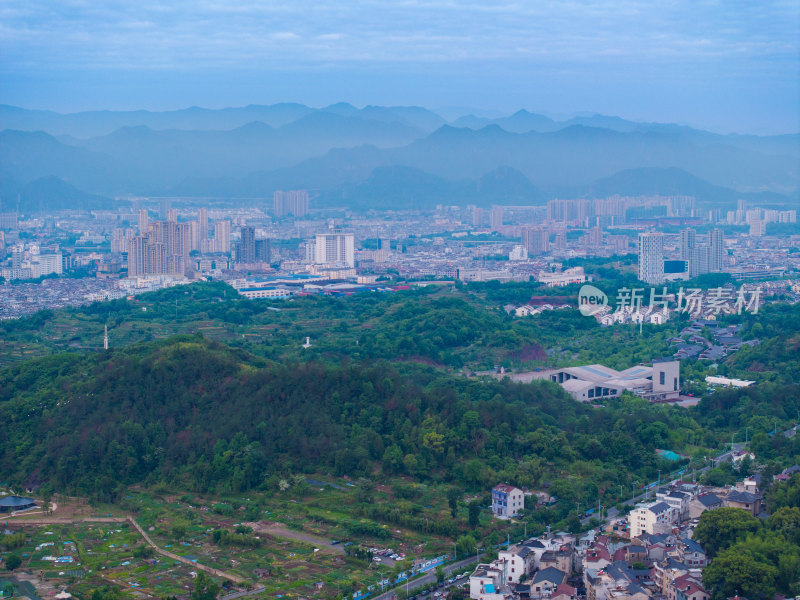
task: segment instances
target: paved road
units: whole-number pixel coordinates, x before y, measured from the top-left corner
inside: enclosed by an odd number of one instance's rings
[[[406,587],[406,582],[404,582],[394,588],[383,593],[375,597],[374,600],[389,600],[398,596],[398,592],[407,590],[412,591],[421,588],[437,581],[435,569],[423,576],[408,582],[408,587]],[[469,558],[444,566],[443,569],[446,575],[450,575],[454,572],[460,572],[467,566],[476,563],[476,557],[469,557]],[[460,582],[467,581],[462,579]]]

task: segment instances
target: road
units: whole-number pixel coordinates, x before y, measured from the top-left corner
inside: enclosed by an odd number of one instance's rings
[[[344,555],[345,551],[344,547],[340,544],[335,545],[331,544],[330,540],[302,532],[292,530],[278,524],[259,521],[244,523],[244,525],[251,527],[255,533],[264,534],[276,537],[292,539],[314,545],[322,552]]]
[[[389,600],[396,597],[398,592],[407,590],[411,591],[419,589],[437,581],[435,569],[420,578],[409,581],[407,588],[405,582],[375,597],[374,600]],[[478,559],[475,557],[470,557],[443,567],[444,572],[448,576],[454,572],[461,572],[467,565],[475,564]],[[460,580],[462,582],[467,580]]]

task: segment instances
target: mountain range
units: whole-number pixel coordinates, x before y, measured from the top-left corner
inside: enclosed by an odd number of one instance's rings
[[[602,115],[559,121],[523,110],[495,120],[466,114],[448,123],[442,116],[421,107],[356,107],[343,103],[317,109],[296,103],[214,110],[195,107],[177,111],[104,111],[67,114],[0,106],[0,209],[16,204],[29,210],[110,203],[103,198],[132,195],[268,199],[276,189],[308,188],[317,206],[421,208],[438,204],[539,204],[553,197],[581,197],[662,193],[694,195],[702,202],[728,204],[743,196],[778,204],[797,203],[800,186],[800,134],[775,136],[723,135],[672,124],[640,123]]]

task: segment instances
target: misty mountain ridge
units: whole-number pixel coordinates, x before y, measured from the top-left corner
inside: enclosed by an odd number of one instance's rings
[[[43,178],[54,177],[91,196],[156,195],[235,197],[269,197],[275,189],[306,188],[323,200],[329,197],[362,205],[370,199],[381,206],[392,202],[414,205],[433,202],[437,193],[463,203],[539,203],[554,195],[605,195],[663,189],[697,196],[699,200],[731,202],[735,194],[764,193],[796,200],[800,177],[800,135],[766,136],[720,135],[677,125],[635,123],[616,117],[597,115],[558,122],[524,110],[496,119],[465,116],[448,123],[431,111],[417,107],[357,107],[341,102],[319,110],[292,103],[217,110],[196,108],[160,113],[146,111],[77,113],[72,116],[0,106],[0,123],[62,121],[61,133],[7,130],[0,132],[0,179],[24,184]],[[95,122],[96,130],[127,119],[131,123],[85,139],[74,135],[76,129]],[[67,199],[70,194],[53,187],[53,193]],[[181,128],[202,123],[207,129]],[[211,128],[212,122],[228,128]]]

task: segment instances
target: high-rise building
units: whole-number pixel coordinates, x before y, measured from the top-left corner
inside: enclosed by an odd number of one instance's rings
[[[138,221],[139,235],[145,235],[149,230],[149,218],[147,209],[140,209],[138,213]]]
[[[230,253],[231,249],[230,235],[231,233],[231,220],[220,220],[215,222],[214,227],[214,251],[222,253]]]
[[[198,212],[199,236],[200,244],[203,240],[207,240],[209,231],[208,228],[208,210],[205,208],[200,208]]]
[[[639,244],[638,273],[638,279],[650,284],[657,284],[665,282],[664,270],[663,236],[661,233],[640,233],[638,238]]]
[[[316,264],[336,264],[345,265],[349,267],[354,267],[354,233],[346,233],[334,232],[334,233],[316,234],[314,248]]]
[[[725,248],[724,241],[724,235],[721,229],[713,229],[709,235],[710,254],[709,267],[710,272],[718,273],[722,271],[724,263]]]
[[[751,219],[749,222],[750,228],[749,235],[760,237],[765,235],[766,231],[766,221],[759,219]]]
[[[603,238],[602,234],[602,230],[599,226],[595,226],[590,230],[589,237],[589,241],[591,245],[595,248],[599,248],[602,244],[602,240]]]
[[[680,259],[686,261],[690,260],[691,251],[696,246],[696,230],[689,228],[680,231]]]
[[[128,277],[148,275],[167,275],[180,276],[184,275],[188,262],[188,256],[190,249],[190,228],[185,224],[180,224],[167,221],[157,221],[149,224],[149,230],[146,234],[133,237],[128,243]]]
[[[135,236],[135,231],[131,228],[116,228],[112,230],[112,235],[110,243],[110,251],[113,253],[127,253],[129,240]]]
[[[166,220],[170,222],[177,223],[177,209],[172,208],[168,208],[167,213]]]
[[[534,229],[531,228],[523,230],[522,243],[526,251],[528,257],[547,253],[549,248],[549,231],[542,229]]]
[[[475,227],[480,227],[482,223],[483,219],[483,209],[479,207],[475,206],[472,210],[472,225]]]
[[[499,229],[503,224],[503,206],[495,206],[491,208],[490,217],[490,227],[493,229]]]
[[[273,214],[277,217],[291,216],[298,217],[303,217],[308,213],[309,199],[308,194],[306,190],[297,190],[285,191],[279,190],[274,192],[273,197]]]
[[[236,263],[251,264],[256,262],[256,251],[255,228],[251,226],[245,226],[240,229],[240,241],[237,246]]]
[[[688,269],[689,277],[691,278],[711,272],[711,257],[710,246],[703,244],[698,244],[690,249],[688,261]]]
[[[169,220],[169,213],[171,205],[170,200],[166,198],[162,198],[159,202],[159,219],[163,221],[164,220]]]
[[[255,239],[255,254],[256,262],[265,263],[269,263],[271,260],[271,243],[270,239],[264,238],[264,239]]]

